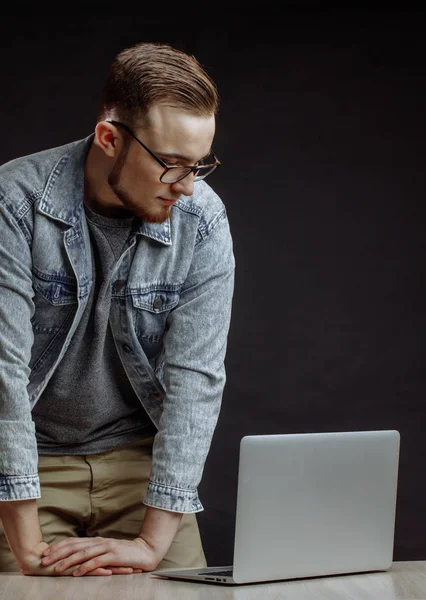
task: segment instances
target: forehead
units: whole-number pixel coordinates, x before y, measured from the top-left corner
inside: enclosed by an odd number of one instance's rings
[[[166,105],[153,105],[148,114],[148,127],[143,130],[144,139],[154,152],[183,155],[196,161],[208,154],[211,148],[215,132],[215,119],[214,115],[207,117],[195,115],[182,109]]]

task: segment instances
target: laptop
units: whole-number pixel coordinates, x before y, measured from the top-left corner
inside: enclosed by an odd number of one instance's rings
[[[395,430],[252,435],[244,436],[240,442],[234,546],[232,566],[183,569],[164,569],[153,571],[150,575],[162,578],[230,585],[388,570],[392,566],[399,458],[400,434]]]

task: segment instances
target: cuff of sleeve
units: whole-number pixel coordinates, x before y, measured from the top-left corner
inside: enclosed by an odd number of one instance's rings
[[[0,474],[0,501],[23,500],[41,498],[40,487],[40,483],[38,474],[22,476],[6,476]]]
[[[203,511],[204,509],[200,501],[196,490],[187,490],[156,483],[150,481],[148,488],[143,501],[147,505],[152,507],[179,513],[194,513]]]

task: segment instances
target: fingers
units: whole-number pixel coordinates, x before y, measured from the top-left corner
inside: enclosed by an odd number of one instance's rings
[[[112,569],[98,568],[85,574],[87,575],[85,576],[111,576],[113,573]],[[73,571],[71,575],[75,576],[75,571]]]
[[[129,575],[135,573],[139,573],[143,572],[141,568],[137,570],[130,567],[120,567],[108,566],[110,567],[102,568],[100,567],[93,570],[85,573],[85,576],[100,576],[121,575]],[[79,576],[79,574],[76,574],[76,569],[71,574],[75,576]]]
[[[89,575],[94,576],[102,576],[114,574],[124,574],[141,573],[145,570],[141,560],[141,549],[132,541],[126,541],[99,537],[97,538],[70,538],[54,544],[43,552],[44,556],[41,561],[42,568],[52,568],[55,575],[70,574],[77,576]]]
[[[85,576],[100,576],[121,575],[128,575],[136,573],[141,573],[144,571],[141,569],[134,569],[131,567],[115,567],[111,566],[106,568],[102,568],[100,567],[88,572],[84,573]],[[75,569],[74,572],[70,573],[74,576],[80,576],[76,573]]]
[[[109,565],[114,563],[114,558],[111,554],[107,553],[102,555],[97,555],[81,564],[73,572],[73,576],[79,577],[84,575],[89,574],[93,571],[100,569],[103,571],[108,570],[112,575],[112,568],[121,569],[127,569],[127,567],[110,567]],[[59,568],[67,568],[67,561],[74,560],[73,557],[61,561],[64,565]],[[120,573],[123,574],[130,574],[134,571],[131,567],[129,573]]]
[[[43,552],[43,557],[54,557],[54,561],[69,555],[69,551],[73,552],[77,549],[94,546],[106,541],[106,539],[101,537],[88,538],[84,537],[80,538],[76,537],[77,538],[68,538],[47,547]],[[51,560],[46,562],[52,562]]]
[[[44,556],[41,562],[43,566],[51,565],[72,556],[83,561],[88,557],[94,556],[105,551],[106,541],[101,538],[94,538],[90,539],[84,538],[74,538],[76,539],[65,540],[54,545],[44,551]],[[76,563],[75,559],[69,566]]]
[[[106,540],[100,543],[83,541],[79,543],[75,542],[52,549],[48,556],[44,557],[40,563],[44,566],[53,565],[54,571],[59,574],[72,567],[76,567],[72,574],[84,574],[99,568],[104,569],[109,567],[109,564],[114,564],[113,557],[109,552],[109,545]],[[110,573],[102,572],[96,572],[103,575]]]
[[[142,572],[142,569],[138,570],[134,569],[130,567],[113,567],[111,566],[107,568],[113,573],[111,574],[120,575],[124,575],[131,574],[137,572]],[[87,575],[91,575],[91,573],[87,573]]]

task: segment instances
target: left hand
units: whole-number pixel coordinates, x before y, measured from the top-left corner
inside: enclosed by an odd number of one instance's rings
[[[92,538],[69,538],[52,545],[44,551],[44,557],[41,563],[44,567],[55,563],[54,570],[57,575],[70,568],[76,567],[72,572],[73,576],[89,575],[95,573],[108,575],[113,574],[120,574],[137,573],[154,570],[158,565],[163,557],[158,554],[143,538],[139,537],[133,540],[120,540],[109,538],[96,537]]]

